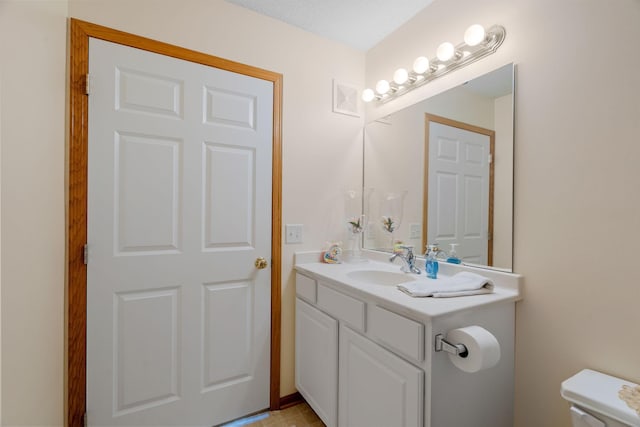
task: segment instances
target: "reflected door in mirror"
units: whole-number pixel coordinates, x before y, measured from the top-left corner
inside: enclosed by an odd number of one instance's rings
[[[446,252],[452,243],[458,244],[458,255],[463,261],[476,264],[492,265],[492,243],[490,238],[493,226],[490,213],[493,202],[492,168],[491,155],[493,151],[494,131],[427,114],[425,127],[428,131],[426,141],[428,155],[425,177],[425,210],[427,214],[423,220],[426,239],[425,244],[438,243]]]

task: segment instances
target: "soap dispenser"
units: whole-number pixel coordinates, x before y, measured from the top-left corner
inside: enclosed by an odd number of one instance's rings
[[[437,244],[432,244],[427,246],[426,254],[425,269],[428,278],[436,279],[439,268],[437,257],[438,252],[440,251]]]
[[[461,261],[458,257],[457,253],[456,248],[459,245],[456,243],[451,243],[450,245],[450,249],[449,254],[446,261],[449,263],[459,264],[462,262]]]

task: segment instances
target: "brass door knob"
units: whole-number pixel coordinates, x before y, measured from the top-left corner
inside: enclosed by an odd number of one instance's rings
[[[262,257],[258,257],[255,261],[255,267],[259,269],[263,269],[267,267],[268,265],[268,263],[266,259]]]

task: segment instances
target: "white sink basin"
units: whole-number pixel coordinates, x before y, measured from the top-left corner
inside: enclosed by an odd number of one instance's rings
[[[366,283],[380,285],[387,285],[391,286],[416,280],[417,276],[406,273],[384,271],[380,270],[355,270],[347,273],[347,276],[351,279]]]

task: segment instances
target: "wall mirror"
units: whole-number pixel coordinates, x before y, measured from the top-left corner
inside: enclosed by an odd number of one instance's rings
[[[368,225],[363,237],[363,247],[372,250],[391,251],[394,243],[400,242],[414,246],[416,253],[423,253],[427,244],[437,243],[444,252],[449,252],[453,245],[463,263],[512,271],[513,251],[513,217],[514,65],[508,64],[440,94],[431,97],[366,125],[364,135],[364,195],[363,206]]]

